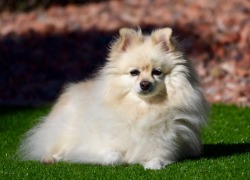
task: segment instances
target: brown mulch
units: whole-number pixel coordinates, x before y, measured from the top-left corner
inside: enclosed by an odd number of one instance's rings
[[[213,1],[209,0],[196,1],[192,0],[172,0],[138,1],[129,0],[125,1],[108,1],[86,4],[81,6],[69,5],[62,7],[55,5],[45,10],[39,9],[28,12],[11,13],[7,11],[0,13],[0,105],[33,105],[42,104],[53,101],[65,83],[84,79],[94,72],[97,67],[103,64],[109,43],[120,27],[135,27],[139,26],[146,32],[156,28],[169,26],[174,29],[175,34],[182,43],[187,54],[196,64],[207,99],[212,103],[217,102],[247,106],[250,104],[250,1],[242,0],[217,0]]]

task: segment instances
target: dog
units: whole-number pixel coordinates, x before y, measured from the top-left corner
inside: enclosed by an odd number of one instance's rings
[[[44,118],[26,134],[20,145],[20,153],[22,158],[26,160],[38,160],[44,163],[53,163],[59,161],[107,165],[128,164],[141,164],[146,169],[161,169],[170,164],[184,158],[197,157],[201,154],[202,150],[200,135],[202,127],[207,123],[209,107],[202,93],[196,73],[190,61],[185,56],[179,44],[172,35],[172,29],[167,27],[155,30],[150,34],[145,36],[141,31],[128,28],[119,29],[119,36],[111,44],[106,64],[101,68],[95,76],[88,80],[68,85],[53,107],[48,116]]]

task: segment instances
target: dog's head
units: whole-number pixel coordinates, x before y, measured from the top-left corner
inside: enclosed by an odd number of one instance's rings
[[[140,30],[136,31],[132,29],[124,28],[119,31],[120,35],[118,39],[112,44],[108,60],[109,60],[108,66],[111,74],[115,77],[120,77],[116,82],[122,85],[123,90],[130,93],[131,92],[142,98],[146,99],[151,98],[157,96],[167,96],[167,87],[165,81],[167,76],[171,71],[174,66],[175,62],[173,62],[173,52],[176,50],[171,36],[173,31],[169,28],[160,29],[152,32],[151,35],[143,35]]]

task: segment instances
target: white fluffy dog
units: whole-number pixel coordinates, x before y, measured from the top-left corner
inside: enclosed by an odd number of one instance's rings
[[[143,35],[140,30],[136,31],[128,28],[122,28],[116,41],[112,43],[106,65],[98,73],[95,78],[82,82],[69,85],[62,94],[49,115],[27,133],[21,144],[20,151],[23,158],[29,160],[39,160],[45,163],[52,163],[58,161],[62,161],[111,165],[125,163],[131,164],[138,163],[142,164],[145,169],[160,169],[169,164],[186,157],[195,157],[201,154],[201,148],[200,133],[202,125],[206,123],[208,114],[208,106],[200,89],[196,74],[189,60],[184,57],[172,35],[172,31],[169,27],[153,31],[150,35]]]

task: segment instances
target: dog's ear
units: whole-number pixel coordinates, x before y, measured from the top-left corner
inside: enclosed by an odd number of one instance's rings
[[[123,51],[125,51],[129,46],[138,34],[138,32],[132,29],[128,28],[121,28],[119,31],[119,35],[120,35],[117,45],[118,49],[119,49]]]
[[[136,30],[128,28],[121,28],[119,31],[119,36],[114,41],[110,43],[109,50],[110,52],[107,59],[111,61],[112,60],[117,59],[116,55],[117,56],[121,55],[119,54],[125,51],[133,44],[138,44],[142,42],[143,42],[143,36],[140,28],[138,26],[138,30]]]
[[[160,29],[156,30],[151,34],[152,40],[155,44],[161,44],[164,50],[168,51],[173,50],[174,50],[174,47],[172,37],[171,39],[172,33],[172,29],[170,28],[162,28],[164,29]]]

